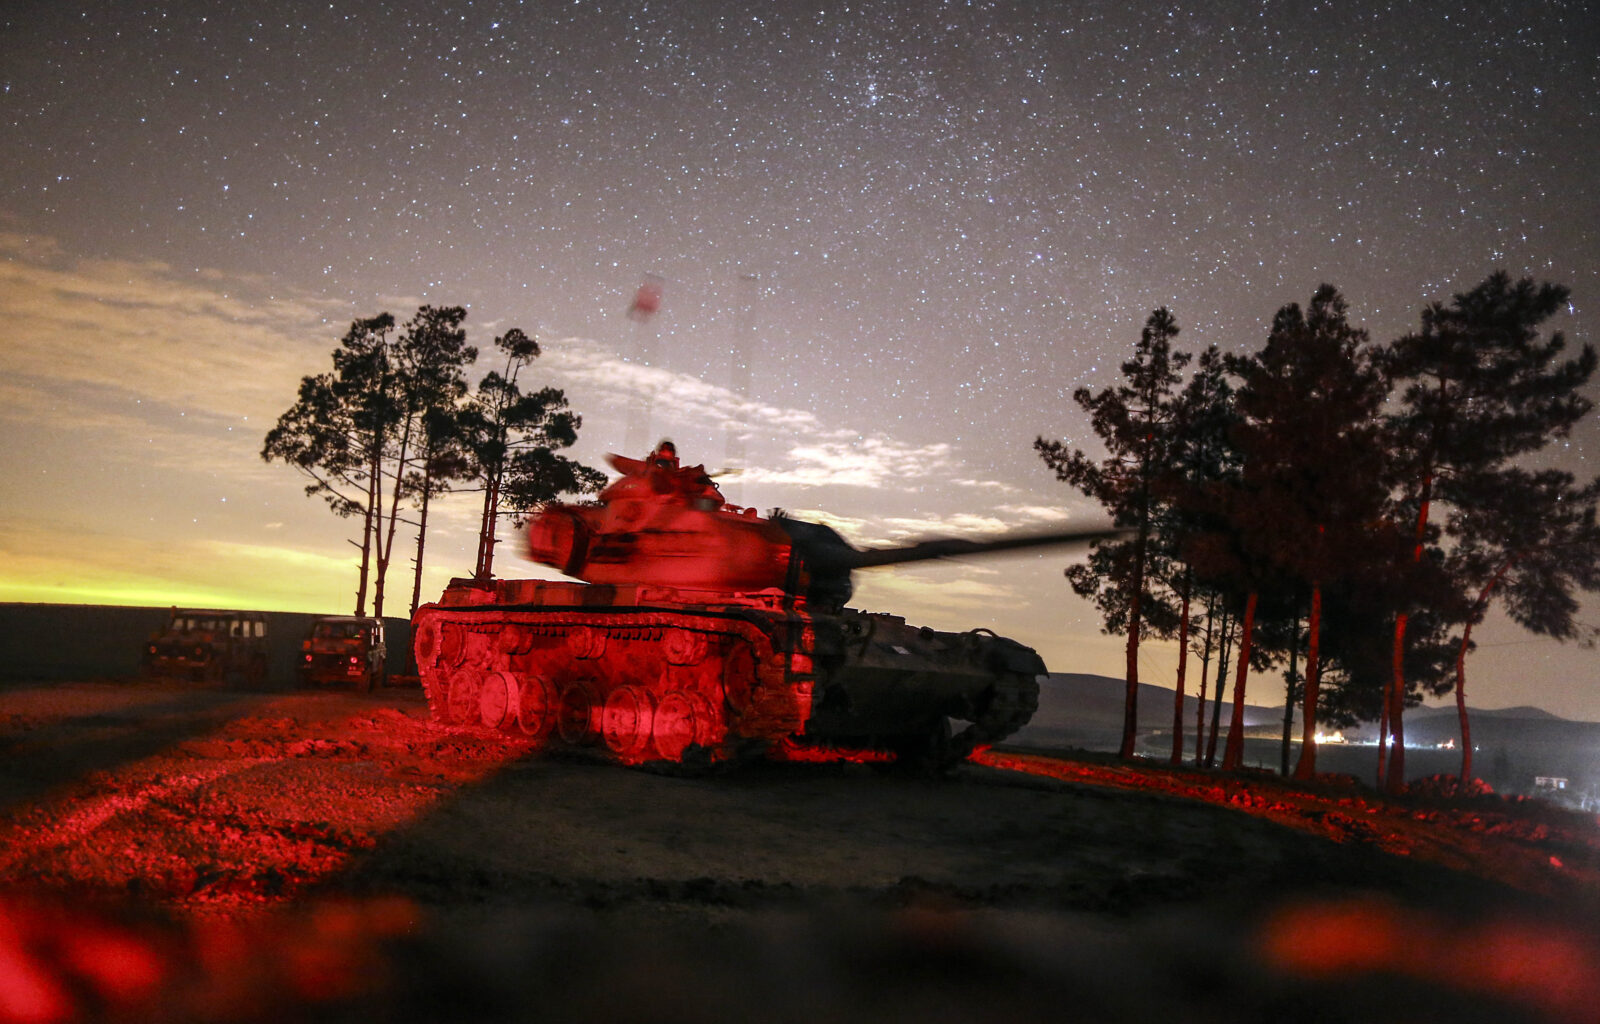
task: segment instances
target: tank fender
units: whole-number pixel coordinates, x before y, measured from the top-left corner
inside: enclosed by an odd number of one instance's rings
[[[1008,638],[999,636],[985,627],[969,631],[966,635],[972,638],[975,646],[987,647],[986,658],[992,670],[1013,672],[1030,675],[1043,675],[1048,671],[1040,656],[1034,650]]]

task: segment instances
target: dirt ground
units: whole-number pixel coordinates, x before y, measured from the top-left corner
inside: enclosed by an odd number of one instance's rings
[[[1600,828],[1594,818],[1532,803],[1419,795],[1393,801],[1337,780],[1299,790],[1262,775],[1227,776],[1082,754],[994,750],[938,779],[846,762],[750,764],[688,779],[431,727],[419,691],[247,693],[142,679],[0,687],[0,1020],[589,1020],[774,1020],[1591,1021],[1600,1002]]]

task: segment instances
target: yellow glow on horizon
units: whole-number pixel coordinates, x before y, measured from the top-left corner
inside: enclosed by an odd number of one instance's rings
[[[150,541],[99,536],[81,536],[76,545],[65,550],[43,540],[36,531],[13,523],[0,530],[0,600],[33,603],[68,603],[155,606],[221,607],[328,614],[353,612],[358,575],[354,557],[284,546],[204,540]],[[405,616],[409,610],[412,580],[409,563],[389,573],[384,614]],[[448,578],[444,570],[424,572],[423,600],[436,599]]]

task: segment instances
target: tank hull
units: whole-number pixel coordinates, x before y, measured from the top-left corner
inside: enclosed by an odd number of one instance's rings
[[[948,633],[910,626],[898,617],[847,609],[812,615],[804,601],[778,590],[733,594],[647,586],[534,581],[453,582],[440,602],[419,608],[412,627],[417,666],[434,720],[446,726],[521,734],[552,745],[589,746],[622,763],[709,763],[802,746],[873,750],[948,764],[1021,728],[1037,707],[1037,676],[1046,670],[1032,649],[983,631]]]

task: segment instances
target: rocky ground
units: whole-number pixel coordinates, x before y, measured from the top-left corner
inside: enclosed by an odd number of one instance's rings
[[[1419,795],[1391,801],[1347,783],[1293,788],[1264,775],[1227,776],[1082,754],[995,750],[939,779],[849,762],[761,763],[687,779],[430,727],[418,691],[246,693],[132,679],[0,688],[0,1020],[508,1020],[534,1016],[555,1020],[1098,1020],[1589,1021],[1600,1001],[1600,829],[1593,818],[1529,802]]]

